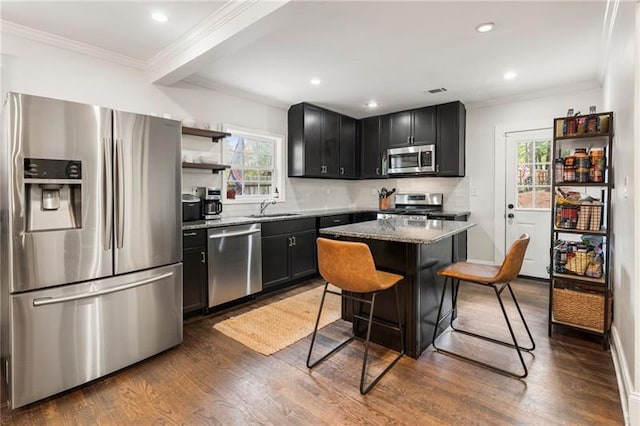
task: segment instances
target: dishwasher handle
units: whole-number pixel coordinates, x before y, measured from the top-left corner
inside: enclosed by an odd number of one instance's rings
[[[209,239],[219,239],[229,237],[233,237],[240,236],[249,235],[261,232],[261,229],[254,229],[252,230],[236,232],[223,233],[217,234],[213,234],[209,235]]]

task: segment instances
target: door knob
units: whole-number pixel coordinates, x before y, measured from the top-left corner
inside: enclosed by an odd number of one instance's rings
[[[514,205],[512,204],[508,204],[508,208],[511,209],[515,208],[514,207]]]
[[[506,216],[510,219],[513,219],[515,217],[514,214],[510,213]]]

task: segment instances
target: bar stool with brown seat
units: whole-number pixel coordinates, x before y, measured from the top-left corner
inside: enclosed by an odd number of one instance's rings
[[[524,233],[519,239],[515,241],[509,250],[501,266],[475,264],[470,262],[457,262],[439,271],[438,274],[445,277],[445,281],[438,311],[436,325],[432,339],[432,343],[436,351],[462,359],[512,377],[523,378],[529,374],[522,355],[522,351],[529,352],[535,350],[535,343],[510,284],[520,272],[530,237]],[[453,324],[456,311],[460,280],[467,282],[492,287],[498,300],[509,330],[513,343],[503,341],[457,328]],[[436,346],[438,325],[448,316],[450,317],[450,325],[453,331],[458,332],[494,343],[516,349],[524,373],[520,374],[489,364],[474,359]],[[518,343],[501,298],[501,293],[506,289],[508,289],[531,342],[531,347],[522,347]],[[441,313],[448,282],[451,282],[452,304],[452,309],[441,317]]]
[[[405,350],[397,283],[405,277],[399,275],[377,270],[369,248],[365,243],[340,241],[323,238],[317,238],[319,272],[322,277],[326,281],[312,338],[307,359],[307,367],[312,368],[345,346],[353,340],[357,329],[357,320],[367,321],[367,328],[360,384],[360,394],[366,394],[399,360],[403,355]],[[354,332],[351,336],[324,355],[312,363],[311,358],[316,338],[319,322],[327,293],[329,293],[370,305],[369,315],[365,316],[360,313],[354,313]],[[377,376],[369,384],[365,386],[366,373],[371,331],[371,327],[374,323],[399,332],[400,351],[397,357]],[[396,307],[398,316],[397,325],[388,323],[373,317],[374,312],[376,296],[383,291],[395,286]],[[329,283],[347,292],[359,294],[358,296],[333,291],[328,288]],[[363,295],[368,293],[372,294],[370,300]]]

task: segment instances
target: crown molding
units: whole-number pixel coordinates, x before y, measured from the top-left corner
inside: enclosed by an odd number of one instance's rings
[[[250,101],[277,108],[287,110],[290,104],[273,98],[253,93],[236,87],[223,84],[214,81],[208,78],[195,74],[194,74],[182,80],[183,82],[207,89],[233,96],[245,99]]]
[[[142,70],[147,70],[147,65],[144,61],[85,43],[59,36],[4,20],[0,20],[0,30],[4,33],[12,35],[60,48],[94,57],[111,62]]]
[[[221,7],[208,16],[191,30],[181,36],[148,60],[147,64],[149,69],[154,69],[158,67],[183,53],[191,46],[199,42],[220,29],[227,23],[240,15],[253,6],[259,3],[259,0],[249,0],[243,1],[229,0]]]
[[[518,102],[528,101],[536,99],[548,97],[556,95],[599,88],[602,88],[602,84],[598,80],[594,79],[575,83],[533,90],[523,93],[493,98],[477,101],[465,102],[467,109],[472,109],[488,107]]]

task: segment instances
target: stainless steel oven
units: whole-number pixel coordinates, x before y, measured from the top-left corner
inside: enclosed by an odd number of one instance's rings
[[[423,145],[400,148],[394,148],[388,149],[387,162],[388,160],[388,175],[399,174],[426,174],[435,173],[436,169],[435,162],[435,144]]]

